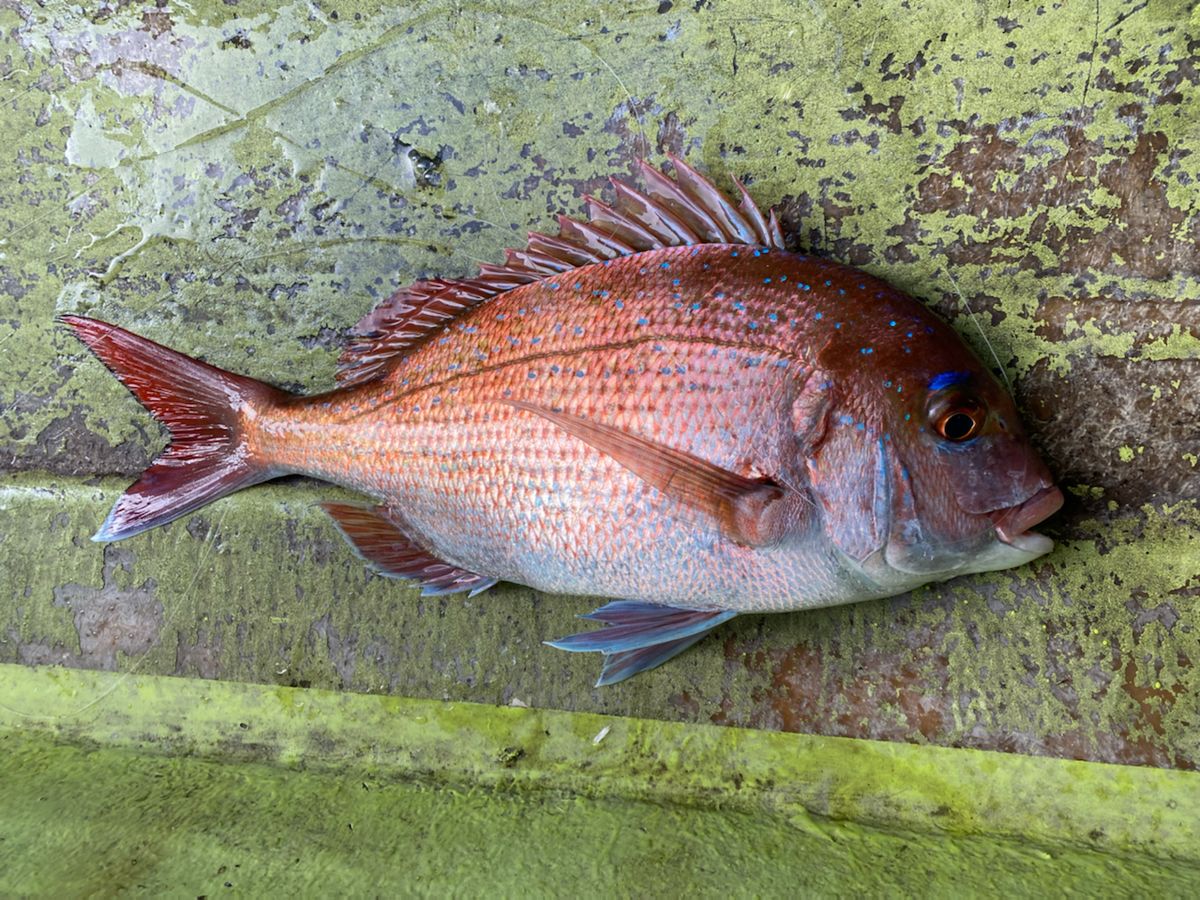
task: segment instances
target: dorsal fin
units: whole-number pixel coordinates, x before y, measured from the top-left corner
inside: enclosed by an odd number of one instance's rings
[[[530,233],[526,249],[506,251],[504,264],[483,264],[477,278],[458,280],[432,279],[415,282],[380,303],[351,329],[352,339],[340,357],[337,381],[343,387],[370,381],[384,373],[389,364],[473,306],[516,287],[584,265],[654,249],[704,243],[733,243],[785,248],[775,211],[766,219],[740,182],[734,180],[742,199],[737,207],[698,171],[671,154],[675,180],[643,163],[639,165],[647,188],[644,193],[615,178],[611,179],[616,199],[610,206],[586,196],[586,221],[560,216],[558,236]]]

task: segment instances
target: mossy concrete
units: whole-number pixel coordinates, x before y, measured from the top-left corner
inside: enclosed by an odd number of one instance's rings
[[[11,474],[4,485],[0,659],[538,705],[1180,767],[1198,762],[1200,527],[1200,222],[1196,186],[1200,177],[1200,16],[1185,2],[1011,5],[737,2],[490,4],[257,3],[82,7],[53,0],[1,8],[0,99],[0,451]],[[539,641],[573,631],[588,600],[544,597],[508,585],[477,599],[428,599],[363,572],[310,504],[324,491],[292,484],[256,489],[166,529],[105,549],[86,542],[117,493],[162,444],[162,435],[112,378],[51,322],[55,312],[95,314],[226,367],[300,390],[329,387],[342,333],[379,298],[420,274],[466,275],[619,174],[670,149],[716,176],[741,175],[764,206],[779,201],[790,240],[806,249],[866,268],[933,304],[1007,374],[1034,434],[1072,498],[1050,529],[1062,546],[1031,568],[955,582],[902,598],[803,615],[742,619],[670,666],[607,692],[591,690],[595,660],[552,653]]]
[[[0,890],[19,894],[129,891],[200,895],[219,890],[430,894],[473,893],[560,896],[565,887],[583,896],[794,894],[797,890],[835,896],[939,893],[1003,896],[1073,885],[1092,894],[1186,896],[1200,874],[1200,781],[1189,773],[611,717],[182,679],[0,666],[7,702],[0,706],[0,774],[7,786],[0,807],[0,834],[9,863],[0,874]]]

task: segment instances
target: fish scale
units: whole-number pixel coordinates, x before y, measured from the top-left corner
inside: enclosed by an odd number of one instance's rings
[[[384,574],[418,580],[425,592],[478,591],[506,579],[549,592],[620,598],[591,614],[604,627],[552,642],[556,648],[604,652],[603,685],[660,664],[738,612],[792,610],[885,596],[957,574],[1016,565],[1049,550],[1049,541],[1026,530],[1056,509],[1062,497],[1028,444],[1011,400],[955,333],[916,301],[864,272],[784,250],[776,215],[764,218],[743,188],[737,206],[682,161],[673,159],[677,180],[645,167],[646,194],[618,182],[614,207],[588,199],[589,223],[561,219],[559,236],[531,235],[529,246],[471,280],[419,282],[389,297],[359,323],[341,361],[337,391],[300,398],[204,364],[102,322],[69,316],[65,321],[172,431],[172,446],[117,503],[97,538],[116,539],[162,523],[230,491],[285,472],[300,472],[354,488],[375,499],[378,506],[324,505],[357,552]]]

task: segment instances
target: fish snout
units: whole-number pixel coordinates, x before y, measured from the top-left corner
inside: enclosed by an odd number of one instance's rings
[[[1047,485],[1020,504],[988,513],[992,520],[998,540],[1019,549],[1040,554],[1048,552],[1053,546],[1053,542],[1048,538],[1031,530],[1035,526],[1048,518],[1059,510],[1063,504],[1064,496],[1056,485]]]

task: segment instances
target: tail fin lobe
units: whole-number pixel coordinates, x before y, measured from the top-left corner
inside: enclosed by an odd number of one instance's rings
[[[114,542],[168,522],[239,489],[271,478],[276,474],[268,464],[254,458],[246,445],[241,423],[246,409],[257,410],[286,398],[288,394],[254,379],[227,372],[112,325],[83,316],[59,317],[169,431],[172,443],[120,498],[93,540]]]

